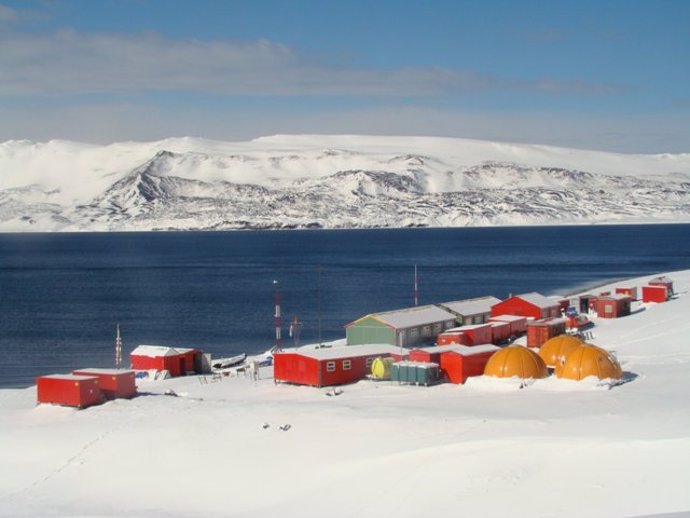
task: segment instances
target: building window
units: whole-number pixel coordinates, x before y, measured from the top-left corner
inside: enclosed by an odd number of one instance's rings
[[[369,369],[370,369],[375,359],[375,357],[370,357],[366,359],[366,368]]]
[[[433,325],[433,330],[435,335],[437,335],[441,333],[443,329],[443,324],[441,323],[437,323]]]
[[[478,325],[482,323],[482,316],[480,315],[473,317],[473,323],[476,325]]]
[[[330,372],[335,372],[336,365],[334,361],[329,361],[331,362],[327,362],[326,367],[327,372],[332,373]]]
[[[344,371],[345,370],[350,370],[352,366],[351,360],[344,360],[342,366]]]
[[[422,335],[423,337],[427,337],[431,336],[431,326],[427,325],[422,327]]]

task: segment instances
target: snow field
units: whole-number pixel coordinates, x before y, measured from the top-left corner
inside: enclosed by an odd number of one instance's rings
[[[690,472],[690,355],[687,338],[690,334],[690,271],[670,273],[679,297],[664,304],[643,304],[634,315],[616,320],[597,319],[593,343],[615,351],[631,381],[615,388],[589,379],[579,383],[552,378],[536,381],[523,388],[512,380],[473,378],[465,385],[441,385],[428,388],[367,381],[345,386],[339,397],[325,397],[326,390],[272,383],[268,368],[257,382],[239,376],[202,384],[194,377],[140,383],[141,396],[131,400],[117,400],[81,411],[35,404],[35,388],[0,391],[0,516],[122,516],[143,517],[222,516],[264,517],[275,516],[418,516],[434,514],[473,516],[633,516],[690,511],[690,495],[686,487]],[[174,390],[180,397],[164,395],[166,390]]]

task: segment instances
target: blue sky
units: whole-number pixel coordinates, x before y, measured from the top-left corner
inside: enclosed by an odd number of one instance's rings
[[[452,136],[634,152],[690,152],[690,3],[684,0],[534,1],[285,0],[281,1],[66,0],[0,1],[0,140],[19,138],[38,140],[59,138],[100,142],[146,140],[185,135],[239,141],[277,133],[339,133]]]

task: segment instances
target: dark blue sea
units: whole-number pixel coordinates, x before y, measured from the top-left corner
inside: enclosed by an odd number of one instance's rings
[[[344,337],[343,325],[367,313],[412,306],[414,298],[414,266],[418,266],[419,304],[493,295],[503,299],[511,293],[539,291],[545,294],[566,294],[617,279],[690,268],[690,225],[667,225],[489,228],[382,230],[33,234],[0,234],[0,387],[28,386],[37,375],[66,372],[83,367],[113,367],[116,322],[120,324],[126,355],[139,344],[197,347],[216,356],[267,351],[274,343],[274,279],[279,283],[282,300],[284,345],[294,344],[288,336],[288,322],[297,316],[301,324],[301,344]]]

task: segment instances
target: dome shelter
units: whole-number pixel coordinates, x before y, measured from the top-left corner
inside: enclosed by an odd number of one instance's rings
[[[583,341],[574,336],[563,334],[548,340],[543,344],[538,353],[548,367],[554,367],[558,364],[560,359],[565,357],[566,359],[569,354],[583,345]]]
[[[622,375],[622,369],[616,358],[606,350],[591,344],[584,344],[570,353],[565,361],[556,365],[555,374],[558,378],[564,378],[578,381],[591,376],[595,376],[601,380],[606,379],[621,379]]]
[[[548,376],[548,370],[543,360],[538,354],[525,347],[513,345],[502,349],[492,355],[487,364],[484,371],[484,375],[488,376],[506,378],[517,377],[523,379],[540,379]]]

